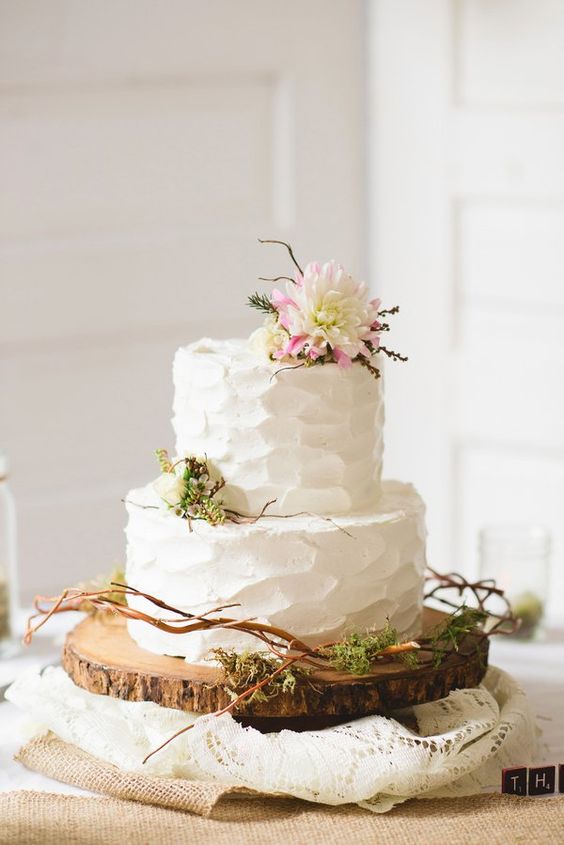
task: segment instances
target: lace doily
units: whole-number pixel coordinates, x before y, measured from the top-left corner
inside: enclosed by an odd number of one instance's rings
[[[412,708],[420,732],[415,733],[393,718],[371,716],[324,730],[298,733],[290,731],[266,734],[241,726],[229,714],[196,716],[149,703],[128,702],[93,694],[77,687],[60,667],[22,675],[5,695],[44,728],[89,753],[122,769],[178,778],[210,780],[242,786],[264,793],[281,793],[328,805],[355,803],[381,813],[408,798],[469,795],[488,787],[499,788],[502,767],[527,763],[534,758],[538,734],[524,693],[509,675],[491,666],[480,688],[454,691],[447,698]],[[142,765],[143,758],[179,729],[194,721],[195,726]]]

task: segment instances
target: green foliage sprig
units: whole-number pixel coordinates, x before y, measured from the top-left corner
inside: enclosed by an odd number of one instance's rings
[[[463,639],[486,621],[488,614],[483,610],[463,605],[456,610],[443,622],[438,625],[432,632],[429,639],[429,645],[432,655],[433,664],[435,668],[439,667],[446,656],[452,651],[458,651]]]
[[[257,291],[248,297],[248,304],[253,308],[267,314],[277,314],[277,311],[270,299],[266,294],[262,294]]]

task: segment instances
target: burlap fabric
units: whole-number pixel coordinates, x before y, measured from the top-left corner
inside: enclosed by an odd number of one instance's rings
[[[190,812],[207,817],[222,796],[235,792],[241,794],[255,794],[244,788],[212,782],[158,777],[123,771],[90,755],[73,745],[66,743],[50,733],[32,740],[17,753],[16,759],[31,770],[60,781],[94,792],[118,798]]]
[[[349,845],[385,841],[400,845],[424,842],[428,845],[458,842],[470,845],[507,845],[511,843],[564,843],[564,797],[524,799],[493,794],[462,798],[412,800],[378,817],[353,805],[327,807],[289,798],[259,795],[236,787],[123,772],[50,735],[31,740],[16,757],[32,770],[85,789],[112,797],[86,798],[23,791],[0,795],[0,844],[25,843],[47,845],[54,843],[102,843],[171,845],[184,842],[220,845],[266,845],[270,843],[295,843]]]
[[[5,845],[115,845],[180,845],[184,843],[214,845],[358,845],[384,842],[396,845],[446,845],[452,843],[478,845],[561,845],[564,840],[564,798],[541,799],[508,797],[495,794],[464,798],[411,801],[384,815],[376,816],[351,805],[329,808],[292,799],[227,796],[218,803],[210,819],[178,811],[110,798],[90,798],[21,791],[0,795],[0,844]]]

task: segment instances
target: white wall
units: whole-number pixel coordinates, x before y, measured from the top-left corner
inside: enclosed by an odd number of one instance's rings
[[[1,367],[0,444],[10,455],[19,510],[22,582],[26,598],[38,591],[54,591],[112,566],[124,555],[122,497],[131,486],[143,483],[154,474],[153,448],[171,444],[171,358],[176,347],[205,333],[222,336],[247,334],[260,317],[244,305],[259,276],[287,270],[285,251],[257,245],[257,236],[290,238],[301,257],[342,256],[357,272],[363,271],[363,7],[360,0],[285,0],[206,0],[0,0],[0,225]]]

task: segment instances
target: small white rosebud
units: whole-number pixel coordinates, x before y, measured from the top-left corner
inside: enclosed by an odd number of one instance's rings
[[[280,324],[275,315],[270,315],[265,318],[263,325],[254,331],[251,335],[248,342],[252,351],[256,354],[269,360],[272,360],[272,356],[286,346],[289,339],[289,335]]]
[[[153,486],[156,492],[163,501],[170,506],[173,507],[179,504],[184,496],[186,491],[186,483],[182,477],[178,476],[174,473],[164,473],[154,482]]]

